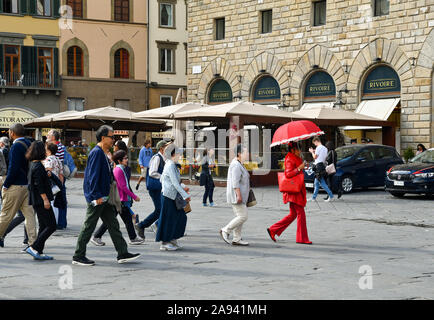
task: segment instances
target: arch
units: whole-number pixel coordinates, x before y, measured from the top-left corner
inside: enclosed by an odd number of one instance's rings
[[[410,61],[402,49],[394,42],[388,39],[378,38],[366,45],[358,54],[354,60],[349,72],[347,89],[351,91],[353,90],[357,92],[358,99],[357,103],[360,103],[362,95],[362,86],[368,72],[379,63],[390,66],[399,76],[401,82],[401,86],[410,86],[413,82],[413,70]],[[401,100],[405,100],[405,95],[401,95]]]
[[[276,79],[272,76],[268,74],[263,74],[265,75],[258,76],[251,86],[250,101],[257,103],[270,103],[276,102],[280,103],[281,99],[281,93],[280,86]],[[257,89],[259,85],[260,87],[259,92]]]
[[[299,96],[294,98],[299,101],[299,107],[302,106],[304,91],[308,81],[313,74],[319,71],[323,71],[329,74],[334,81],[336,89],[343,87],[348,79],[341,63],[336,57],[333,52],[326,47],[319,45],[315,45],[302,56],[300,58],[291,76],[290,83],[291,92],[296,92]]]
[[[326,71],[320,69],[309,73],[304,83],[303,88],[303,103],[310,101],[314,102],[317,101],[334,101],[336,98],[336,87],[335,82],[332,76]]]
[[[84,42],[80,40],[77,38],[73,38],[69,40],[63,45],[62,52],[62,72],[63,76],[68,75],[68,64],[67,66],[68,58],[68,52],[69,48],[74,47],[78,47],[82,50],[83,58],[83,77],[89,77],[89,52],[87,47]]]
[[[215,78],[210,84],[208,88],[206,97],[207,101],[207,103],[211,104],[215,104],[226,103],[232,102],[233,98],[233,92],[231,87],[227,81],[225,79],[221,78]],[[211,93],[216,93],[219,95],[215,97],[214,97],[212,102],[210,98]],[[212,90],[216,89],[220,90],[216,92]]]
[[[128,70],[129,68],[128,76],[129,74],[129,79],[134,79],[134,51],[132,47],[126,42],[122,40],[119,41],[113,45],[110,51],[110,78],[115,78],[115,54],[119,49],[123,49],[127,50],[129,57],[129,63]]]
[[[253,92],[256,82],[266,75],[273,77],[279,84],[280,90],[281,95],[280,100],[282,100],[282,93],[286,92],[289,88],[287,72],[280,60],[274,54],[267,52],[262,52],[253,58],[248,67],[242,79],[241,93],[243,97],[249,97],[249,101],[253,101]]]
[[[202,74],[199,84],[197,95],[198,100],[207,101],[208,95],[209,90],[212,84],[218,79],[223,79],[228,82],[233,92],[239,91],[239,82],[237,78],[237,74],[233,70],[232,65],[224,59],[219,57],[211,61],[207,66]]]
[[[434,69],[434,29],[432,29],[425,40],[417,60],[417,66],[423,67],[432,70]]]

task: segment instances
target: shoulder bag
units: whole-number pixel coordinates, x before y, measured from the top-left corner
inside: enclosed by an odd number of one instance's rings
[[[330,164],[326,166],[326,171],[328,175],[332,175],[336,173],[336,169],[334,163],[334,152],[332,151],[333,162]]]
[[[281,192],[296,193],[300,192],[304,183],[304,176],[302,172],[290,178],[286,178],[285,172],[278,172],[278,177],[279,191]]]
[[[256,205],[257,203],[254,193],[252,189],[250,189],[249,192],[248,199],[246,205],[247,207],[251,207]]]
[[[114,178],[113,174],[112,169],[108,160],[106,156],[107,163],[110,171],[111,179],[110,190],[108,200],[107,202],[111,205],[115,207],[118,212],[121,212],[122,208],[122,203],[120,199],[119,190],[118,192],[116,181]]]

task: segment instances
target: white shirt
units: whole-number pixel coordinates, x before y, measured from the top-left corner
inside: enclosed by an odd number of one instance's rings
[[[325,146],[321,145],[317,147],[316,147],[315,151],[315,155],[317,156],[314,163],[316,164],[321,162],[325,163],[327,158],[328,150]]]
[[[149,166],[149,176],[156,179],[160,179],[161,175],[158,171],[158,170],[160,163],[160,158],[158,155],[158,154],[162,156],[164,161],[166,161],[165,157],[164,156],[161,152],[159,152],[153,156],[150,161]]]

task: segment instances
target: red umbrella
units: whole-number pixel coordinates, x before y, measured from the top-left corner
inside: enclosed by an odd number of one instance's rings
[[[324,133],[317,125],[310,121],[306,120],[302,120],[298,121],[293,121],[283,125],[278,128],[273,136],[271,147],[283,144],[287,144],[291,142],[295,142],[307,139],[324,134]]]

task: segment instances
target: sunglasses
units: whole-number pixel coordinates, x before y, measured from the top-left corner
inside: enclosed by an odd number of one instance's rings
[[[104,136],[108,138],[109,138],[113,140],[116,138],[112,135],[113,136]]]

